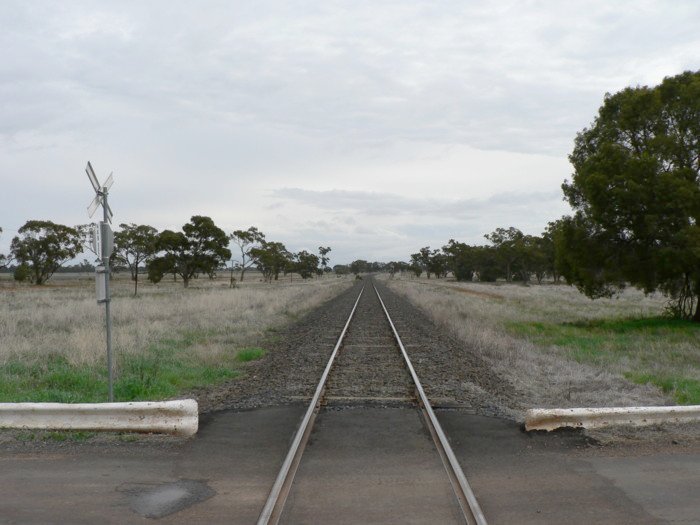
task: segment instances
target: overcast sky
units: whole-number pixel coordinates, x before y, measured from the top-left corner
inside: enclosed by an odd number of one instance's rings
[[[210,215],[226,232],[254,225],[294,251],[331,245],[332,264],[363,258],[373,260],[405,259],[423,245],[439,247],[451,238],[478,244],[495,227],[512,225],[535,235],[550,221],[568,212],[559,185],[572,174],[567,158],[576,133],[591,123],[605,95],[631,85],[655,84],[684,70],[700,70],[700,1],[604,1],[373,1],[127,2],[0,1],[0,228],[0,253],[6,252],[16,230],[28,219],[47,219],[70,225],[89,222],[86,209],[94,194],[83,169],[89,159],[102,179],[114,170],[111,200],[116,222],[148,223],[160,229],[181,227],[193,214]]]

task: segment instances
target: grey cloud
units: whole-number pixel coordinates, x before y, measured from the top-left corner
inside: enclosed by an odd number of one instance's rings
[[[560,190],[531,192],[500,192],[486,199],[422,199],[405,197],[397,194],[359,191],[336,190],[318,191],[295,188],[283,188],[272,191],[272,196],[278,199],[293,201],[324,210],[341,210],[358,214],[389,216],[423,216],[444,219],[462,219],[474,217],[486,211],[524,209],[542,206],[543,203],[562,200]]]
[[[4,133],[11,134],[53,123],[57,129],[88,123],[97,127],[116,115],[135,124],[163,128],[205,118],[227,126],[287,127],[297,133],[319,138],[331,137],[364,145],[389,140],[419,140],[443,144],[462,143],[481,148],[561,154],[568,151],[574,133],[590,121],[605,89],[639,79],[629,64],[634,56],[651,62],[667,55],[667,49],[689,49],[699,41],[691,20],[698,20],[700,8],[692,2],[675,3],[672,10],[659,3],[647,3],[644,9],[632,9],[624,2],[613,8],[604,2],[571,8],[555,4],[539,9],[524,7],[518,2],[504,2],[487,7],[461,2],[430,4],[391,2],[324,3],[316,6],[301,2],[224,3],[197,10],[187,3],[108,4],[72,3],[59,9],[44,5],[6,2],[0,15],[9,29],[0,39],[7,56],[0,72],[6,103],[1,119]],[[698,66],[697,58],[685,67]]]
[[[514,225],[529,234],[539,234],[549,220],[557,219],[569,209],[562,201],[560,191],[523,193],[504,192],[485,199],[417,199],[389,193],[338,190],[316,191],[297,188],[284,188],[273,192],[273,197],[293,205],[301,205],[310,208],[309,214],[321,214],[325,220],[307,220],[292,231],[284,233],[291,239],[291,246],[304,246],[307,239],[323,239],[334,247],[335,254],[341,261],[363,258],[384,260],[403,259],[422,246],[440,247],[451,238],[470,243],[485,243],[483,236],[497,227]],[[349,217],[357,224],[348,224],[344,220]]]

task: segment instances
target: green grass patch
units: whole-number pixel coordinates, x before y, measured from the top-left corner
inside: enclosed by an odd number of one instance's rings
[[[538,345],[547,347],[553,345],[563,348],[571,358],[579,362],[604,366],[623,362],[623,367],[629,370],[624,374],[629,380],[641,384],[654,384],[673,397],[680,404],[700,404],[700,384],[692,370],[700,371],[700,325],[689,321],[677,320],[660,317],[634,318],[591,320],[564,323],[530,322],[513,322],[506,325],[510,334],[526,338]]]
[[[76,431],[50,431],[46,432],[42,432],[37,436],[32,435],[32,440],[36,439],[36,437],[40,437],[44,441],[48,441],[63,442],[67,441],[74,442],[83,442],[87,441],[95,436],[96,432]]]
[[[653,384],[660,388],[666,393],[671,394],[678,404],[689,405],[700,405],[700,381],[693,379],[680,377],[662,376],[649,373],[640,373],[630,372],[625,374],[625,377],[638,384]]]
[[[236,358],[239,362],[247,362],[261,358],[265,354],[265,350],[261,348],[246,348],[241,350],[237,353]]]
[[[239,375],[236,367],[240,361],[233,352],[223,358],[221,362],[213,364],[204,362],[192,350],[193,345],[205,342],[209,334],[193,332],[183,332],[180,337],[166,339],[147,348],[140,354],[117,355],[117,367],[114,387],[115,401],[157,400],[176,396],[181,392],[197,387],[216,384]],[[40,362],[29,364],[18,361],[12,361],[0,366],[0,402],[104,402],[107,398],[107,371],[105,366],[95,367],[71,365],[63,356],[52,354]]]
[[[67,441],[68,437],[67,433],[54,431],[55,432],[50,432],[46,433],[43,437],[44,441],[51,441],[62,442]]]
[[[520,322],[507,323],[507,329],[514,335],[523,336],[540,345],[555,345],[570,349],[574,358],[582,362],[601,361],[605,362],[616,361],[623,355],[639,354],[640,348],[654,346],[667,346],[681,343],[700,344],[700,325],[687,321],[653,317],[655,318],[632,318],[626,319],[581,321],[568,323]]]

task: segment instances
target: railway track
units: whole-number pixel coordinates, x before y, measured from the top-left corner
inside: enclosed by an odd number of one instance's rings
[[[317,417],[328,404],[336,403],[345,404],[374,402],[410,404],[418,409],[445,471],[464,522],[471,524],[485,524],[486,520],[463,472],[437,419],[395,326],[374,282],[363,286],[335,345],[300,425],[258,520],[259,525],[279,523]]]

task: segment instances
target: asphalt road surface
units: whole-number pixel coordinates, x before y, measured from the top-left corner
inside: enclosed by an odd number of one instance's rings
[[[131,443],[51,445],[45,449],[30,443],[25,449],[0,450],[0,523],[255,523],[305,407],[301,405],[215,413],[203,418],[200,432],[193,440],[169,443]],[[446,409],[437,414],[490,523],[624,523],[700,523],[700,450],[674,447],[652,453],[618,448],[613,451],[592,447],[577,433],[527,435],[514,422]],[[326,411],[318,422],[283,517],[286,523],[406,523],[390,516],[411,514],[414,523],[454,523],[458,517],[446,483],[414,408],[366,408]],[[407,439],[396,443],[368,431],[370,427],[399,430]]]

